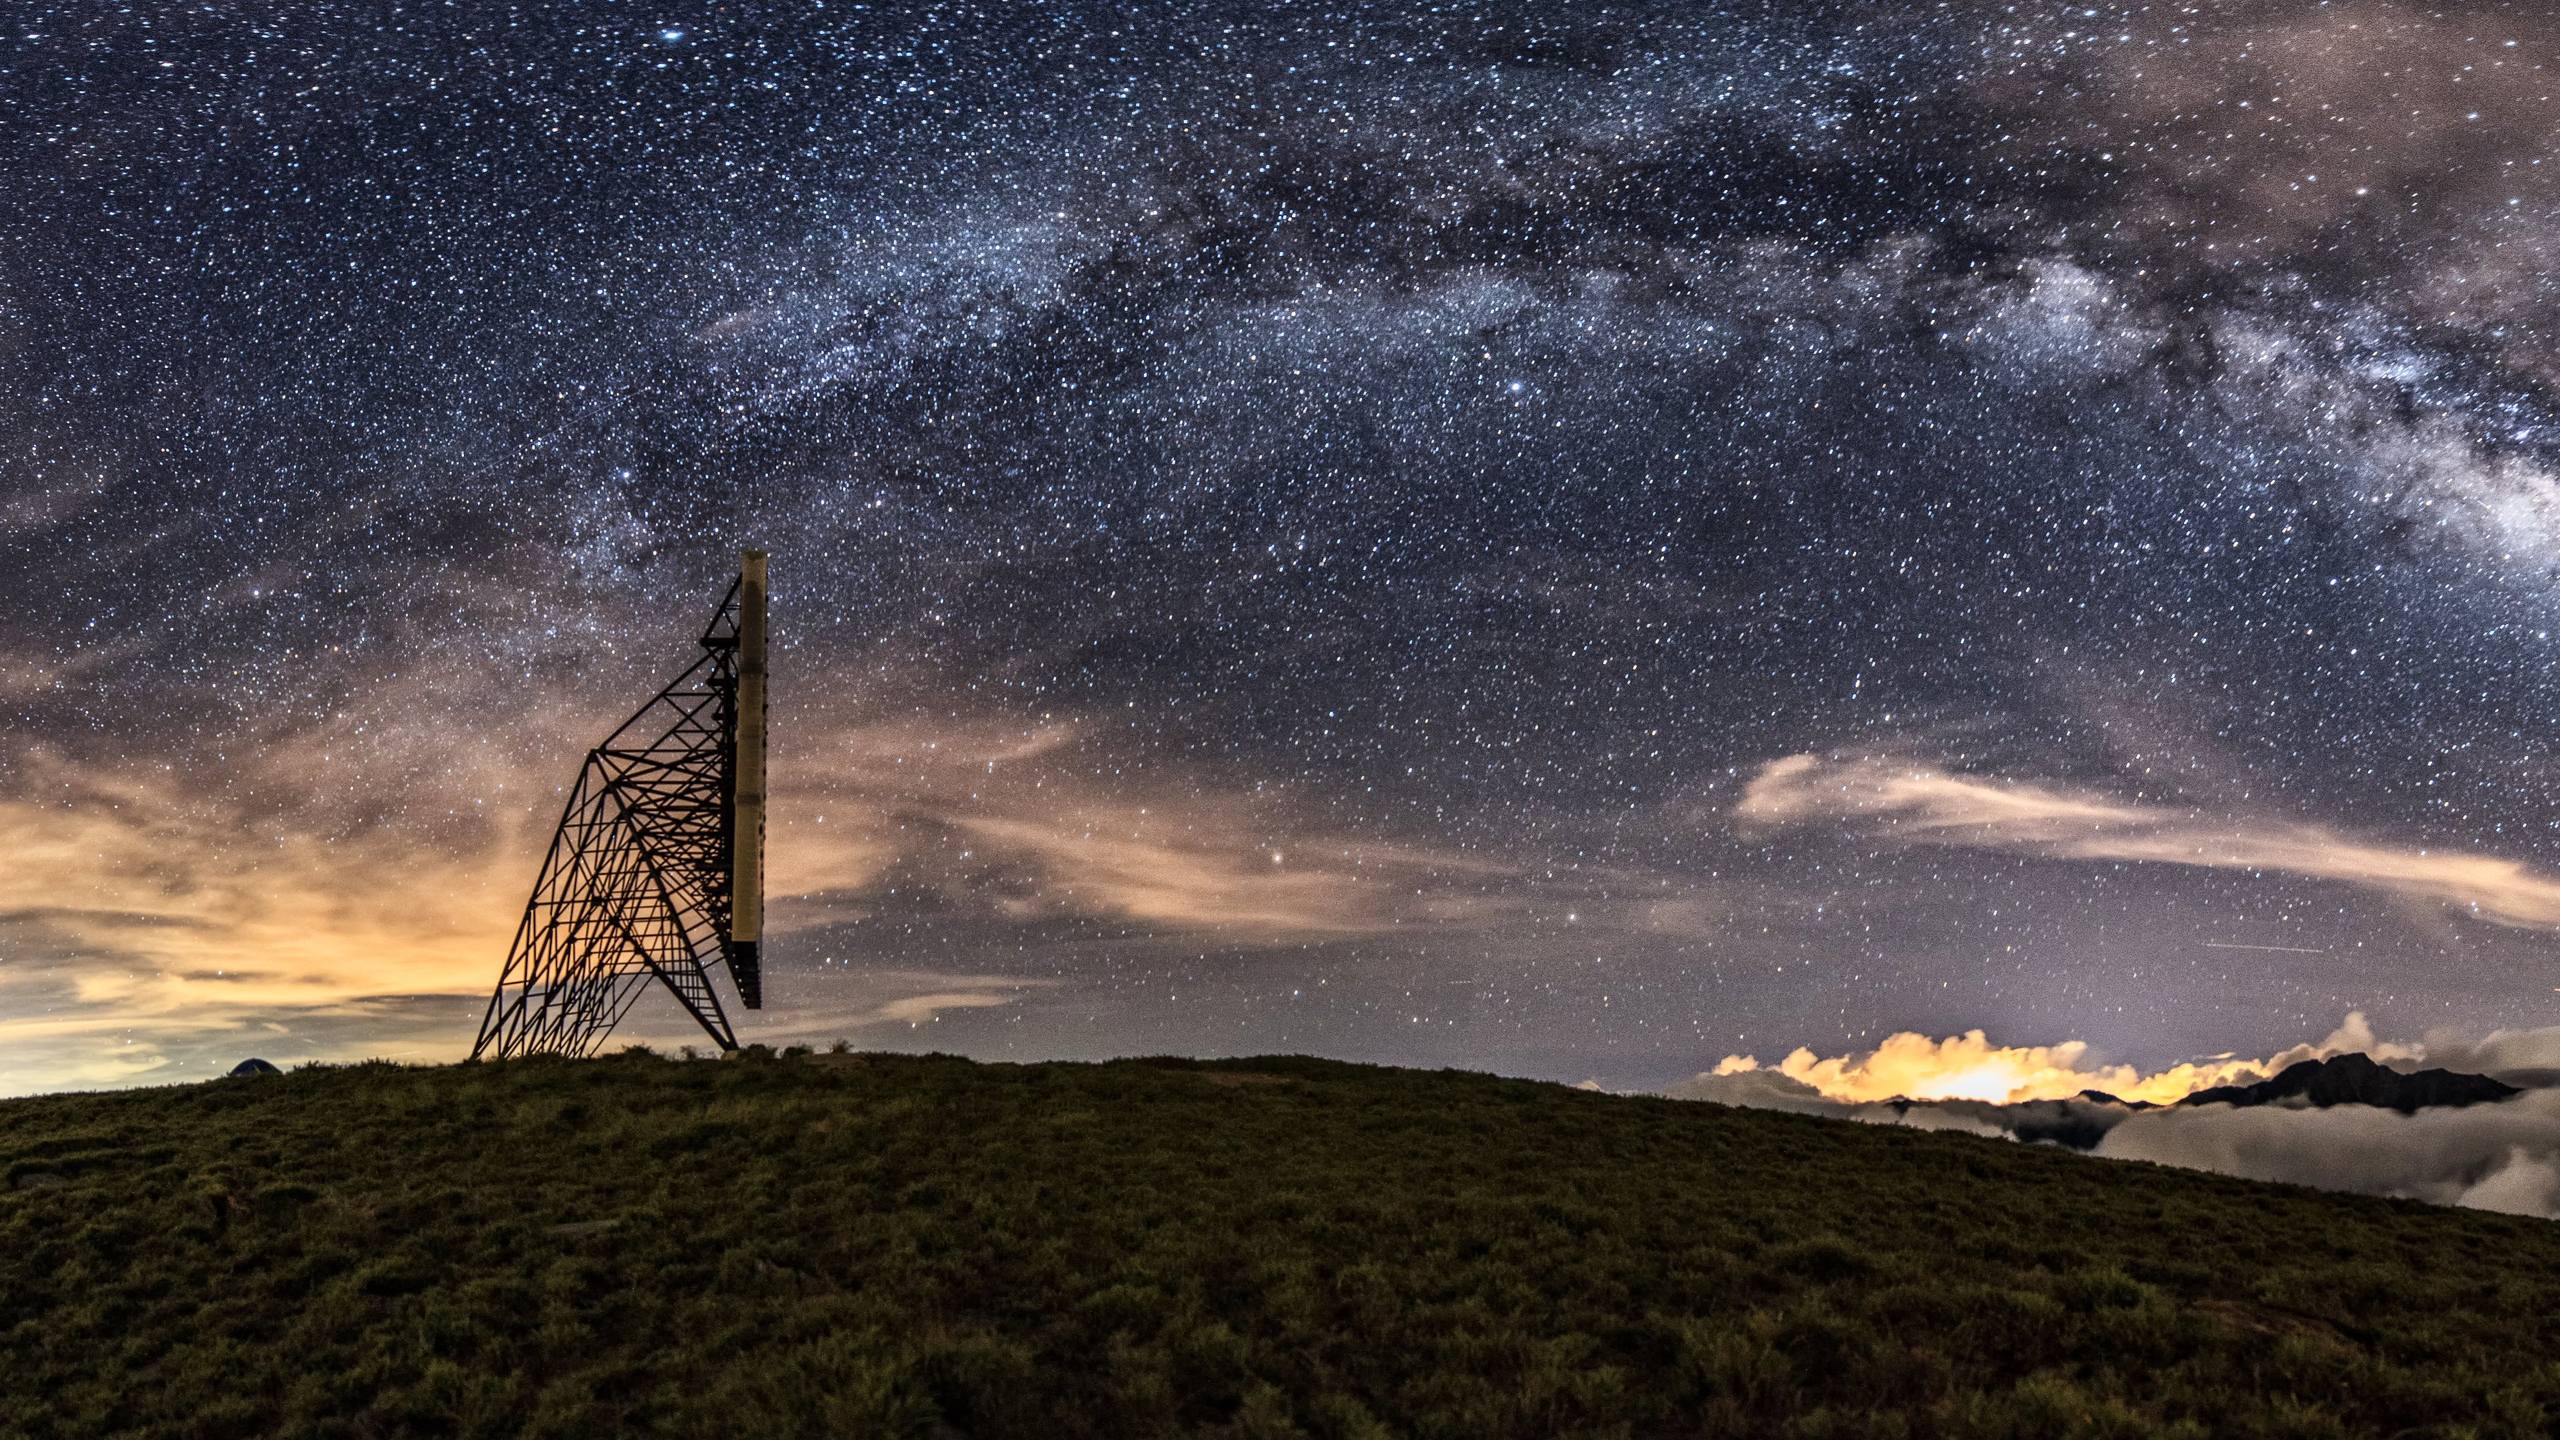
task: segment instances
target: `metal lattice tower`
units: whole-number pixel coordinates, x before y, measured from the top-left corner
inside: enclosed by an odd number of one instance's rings
[[[712,976],[724,967],[743,1006],[760,1009],[765,695],[765,572],[763,552],[747,551],[739,576],[699,641],[703,654],[588,754],[541,869],[474,1045],[473,1058],[594,1054],[643,993],[662,985],[725,1051],[738,1045]]]

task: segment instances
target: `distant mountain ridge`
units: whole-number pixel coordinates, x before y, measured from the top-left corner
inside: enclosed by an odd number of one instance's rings
[[[2290,1066],[2271,1079],[2253,1084],[2216,1087],[2192,1093],[2178,1102],[2179,1108],[2219,1103],[2250,1107],[2301,1100],[2318,1109],[2343,1104],[2377,1106],[2407,1114],[2423,1108],[2493,1102],[2522,1092],[2518,1088],[2486,1076],[2436,1069],[2404,1073],[2387,1068],[2363,1053],[2349,1053],[2322,1060],[2306,1060]]]
[[[2083,1089],[2076,1098],[2083,1101],[2137,1111],[2161,1108],[2153,1102],[2125,1099],[2108,1092],[2095,1089]]]

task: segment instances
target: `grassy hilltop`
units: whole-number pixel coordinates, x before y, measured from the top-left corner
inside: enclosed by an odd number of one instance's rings
[[[432,1069],[361,1066],[149,1091],[0,1102],[0,1436],[444,1435],[1485,1437],[2355,1435],[2542,1436],[2560,1408],[2560,1224],[2230,1181],[1977,1139],[1578,1091],[1470,1074],[1406,1072],[1295,1059],[1012,1066],[879,1056],[685,1063],[633,1057]]]

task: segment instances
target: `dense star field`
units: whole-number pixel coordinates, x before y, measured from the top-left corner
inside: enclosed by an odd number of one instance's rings
[[[0,55],[0,1091],[201,1076],[234,1060],[461,1054],[580,752],[682,663],[743,542],[773,551],[776,663],[770,1039],[829,1035],[1000,1058],[1289,1051],[1655,1087],[1736,1052],[1855,1046],[1900,1029],[2088,1042],[2139,1063],[2295,1042],[2361,1007],[2385,1033],[2549,1021],[2560,881],[2551,720],[2560,697],[2560,433],[2551,11],[2531,4],[1743,4],[1625,7],[1550,5],[743,6],[34,4],[10,10]]]

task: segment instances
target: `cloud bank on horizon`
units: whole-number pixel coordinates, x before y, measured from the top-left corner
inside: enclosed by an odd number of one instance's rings
[[[1892,1034],[1870,1050],[1823,1058],[1800,1046],[1765,1071],[1792,1081],[1824,1100],[1852,1104],[1905,1099],[1925,1101],[1960,1099],[1998,1104],[2074,1099],[2091,1090],[2124,1100],[2165,1106],[2203,1089],[2266,1078],[2299,1061],[2359,1052],[2383,1061],[2424,1060],[2426,1049],[2378,1040],[2362,1012],[2353,1012],[2323,1040],[2294,1046],[2263,1060],[2219,1056],[2181,1063],[2147,1074],[2127,1064],[2092,1063],[2091,1046],[2076,1040],[2041,1046],[1995,1046],[1980,1029],[1939,1039],[1908,1032]],[[1753,1055],[1729,1055],[1693,1084],[1765,1070]]]
[[[2329,1035],[2258,1059],[2218,1056],[2145,1075],[2128,1066],[2090,1063],[2089,1047],[2074,1041],[2045,1046],[1995,1046],[1979,1031],[1938,1039],[1904,1032],[1867,1049],[1825,1058],[1800,1048],[1773,1067],[1739,1055],[1662,1092],[1680,1098],[2023,1141],[2061,1143],[2106,1158],[2150,1161],[2268,1180],[2560,1219],[2560,1027],[2492,1032],[2476,1039],[2440,1030],[2410,1043],[2382,1040],[2362,1013],[2352,1013]],[[2402,1113],[2370,1105],[2175,1105],[2201,1089],[2268,1079],[2297,1063],[2359,1053],[2404,1070],[2424,1067],[2487,1074],[2524,1088],[2506,1100]],[[2084,1098],[2088,1091],[2169,1108],[2138,1110]]]

